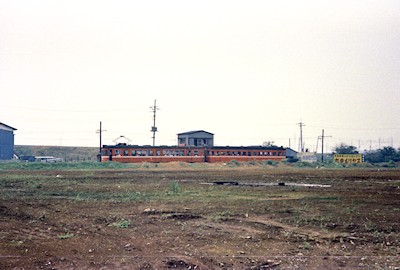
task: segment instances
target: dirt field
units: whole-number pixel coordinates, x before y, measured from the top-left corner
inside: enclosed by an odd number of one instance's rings
[[[211,166],[198,167],[183,164],[123,170],[42,170],[0,171],[0,269],[400,269],[400,169],[382,169],[366,168],[354,169],[294,168],[286,166],[241,166],[237,167]],[[319,184],[314,186],[301,184]]]

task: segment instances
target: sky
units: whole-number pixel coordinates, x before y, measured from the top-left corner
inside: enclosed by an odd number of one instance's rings
[[[298,151],[300,132],[299,123],[303,123],[303,144],[311,151],[321,151],[321,136],[324,129],[324,147],[329,151],[340,143],[352,144],[362,151],[387,146],[400,147],[400,1],[396,0],[262,0],[163,1],[47,0],[0,0],[0,122],[15,128],[15,145],[99,146],[99,123],[102,121],[102,144],[113,144],[121,136],[128,138],[131,144],[152,145],[153,114],[151,108],[157,99],[156,124],[156,145],[176,145],[178,133],[195,130],[203,130],[213,133],[215,144],[236,146],[259,145],[269,141]]]

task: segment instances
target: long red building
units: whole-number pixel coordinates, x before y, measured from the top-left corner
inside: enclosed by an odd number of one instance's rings
[[[141,146],[121,143],[116,145],[103,145],[101,160],[106,161],[129,163],[152,162],[150,163],[171,162],[175,161],[182,162],[188,162],[192,163],[197,162],[228,162],[234,160],[241,162],[251,161],[272,160],[280,161],[286,158],[286,149],[282,147],[272,146],[241,146],[237,147],[229,146],[201,146],[197,147],[193,146]]]

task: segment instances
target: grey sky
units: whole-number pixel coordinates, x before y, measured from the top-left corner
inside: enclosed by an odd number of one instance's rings
[[[256,145],[268,140],[280,145],[298,148],[299,127],[296,123],[303,121],[306,147],[313,150],[324,128],[329,148],[342,141],[366,149],[386,145],[400,146],[400,0],[296,1],[87,1],[42,1],[0,0],[0,121],[16,128],[15,144],[98,146],[98,122],[103,121],[105,144],[112,144],[114,139],[121,135],[128,137],[136,144],[151,144],[152,115],[149,108],[156,98],[160,109],[157,116],[156,144],[176,144],[176,133],[200,129],[214,133],[217,145]]]

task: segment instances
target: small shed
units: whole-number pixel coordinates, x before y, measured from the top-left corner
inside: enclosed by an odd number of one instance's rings
[[[214,134],[203,130],[195,130],[197,131],[192,131],[181,133],[178,134],[178,145],[183,146],[187,146],[206,147],[213,147],[214,145],[214,140],[213,138]]]
[[[0,122],[0,160],[9,160],[13,159],[14,155],[14,131],[18,129],[16,129],[12,127]]]

